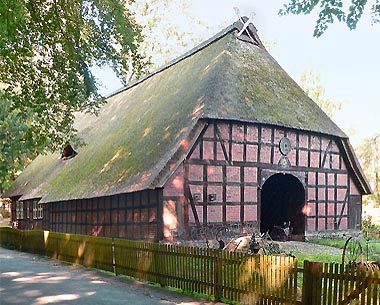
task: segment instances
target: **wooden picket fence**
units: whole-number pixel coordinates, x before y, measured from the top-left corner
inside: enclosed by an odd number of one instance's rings
[[[66,234],[44,231],[23,231],[7,228],[0,228],[0,241],[2,245],[11,246],[19,250],[45,255],[57,259],[94,267],[113,272],[117,275],[125,275],[166,286],[213,296],[217,299],[226,299],[247,304],[266,304],[341,305],[345,304],[380,305],[380,274],[378,268],[349,267],[338,264],[328,264],[305,261],[304,268],[299,268],[297,258],[274,256],[258,256],[212,249],[189,247],[106,238]]]
[[[341,264],[311,262],[305,261],[304,267],[303,292],[303,304],[317,305],[330,305],[334,304],[345,305],[380,305],[380,275],[379,268],[371,265],[345,266]]]
[[[162,286],[174,287],[209,295],[213,295],[218,299],[225,298],[229,300],[242,301],[249,304],[267,304],[263,301],[269,304],[282,304],[286,301],[290,304],[296,304],[297,290],[297,260],[291,257],[261,256],[256,256],[213,249],[186,247],[162,244],[135,242],[115,239],[115,258],[116,274],[128,275],[148,281],[158,283]]]

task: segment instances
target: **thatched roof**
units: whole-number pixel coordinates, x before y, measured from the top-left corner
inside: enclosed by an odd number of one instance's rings
[[[76,117],[76,126],[86,145],[77,149],[78,155],[74,158],[64,161],[60,159],[60,154],[40,155],[27,167],[4,195],[9,197],[42,198],[42,202],[47,202],[104,196],[163,186],[170,172],[179,164],[200,131],[206,119],[219,119],[268,124],[324,134],[346,139],[347,137],[303,91],[276,62],[260,43],[253,26],[248,31],[257,40],[251,41],[246,37],[242,36],[237,39],[236,34],[243,24],[238,21],[191,51],[157,71],[111,95],[97,116],[82,113]]]

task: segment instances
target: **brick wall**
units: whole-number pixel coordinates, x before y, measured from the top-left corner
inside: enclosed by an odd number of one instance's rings
[[[336,142],[331,137],[288,129],[250,124],[243,124],[219,121],[210,123],[205,131],[198,140],[191,154],[184,163],[181,172],[176,172],[175,176],[165,187],[165,194],[172,196],[179,194],[184,194],[182,186],[187,184],[193,197],[196,212],[201,224],[225,223],[234,222],[258,222],[259,201],[258,194],[260,171],[264,169],[269,169],[274,171],[292,173],[292,171],[302,172],[306,174],[304,183],[306,199],[306,204],[303,210],[306,216],[306,231],[334,230],[338,228],[343,230],[348,228],[349,211],[347,202],[349,195],[359,193],[349,174]],[[283,137],[289,138],[292,150],[285,156],[280,152],[279,143]],[[195,218],[190,207],[188,207],[188,217],[184,220],[194,225]],[[180,187],[174,187],[177,182]]]

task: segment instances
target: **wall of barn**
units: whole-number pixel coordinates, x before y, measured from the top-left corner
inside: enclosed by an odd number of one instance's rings
[[[12,226],[18,228],[22,230],[47,230],[48,226],[44,212],[42,208],[38,203],[40,199],[34,199],[28,200],[23,201],[21,206],[18,201],[16,206],[16,200],[12,200],[11,207],[11,212]],[[41,210],[38,210],[38,207],[41,207]]]
[[[306,231],[310,232],[336,230],[359,229],[361,221],[361,195],[350,175],[346,162],[334,137],[284,128],[234,122],[214,121],[209,124],[201,135],[187,158],[164,187],[165,216],[166,236],[173,236],[195,226],[237,223],[254,225],[259,221],[260,203],[260,190],[268,175],[278,173],[288,173],[299,177],[305,189],[306,200],[304,210]],[[286,136],[291,144],[291,151],[286,155],[282,154],[279,148],[279,141]]]
[[[16,216],[16,201],[12,205],[13,219],[17,218],[19,229],[42,229],[65,233],[122,238],[134,239],[157,240],[162,238],[162,216],[162,210],[160,202],[162,202],[162,189],[157,189],[125,194],[96,198],[66,201],[43,204],[43,218],[36,222],[34,226],[30,226],[30,220],[26,218],[27,212],[27,206],[26,201],[23,202],[24,214],[21,218]]]
[[[171,239],[176,238],[180,236],[182,237],[188,230],[188,221],[185,221],[185,213],[187,214],[188,203],[185,198],[184,181],[184,167],[182,164],[170,178],[166,183],[163,192],[163,235],[165,239]]]

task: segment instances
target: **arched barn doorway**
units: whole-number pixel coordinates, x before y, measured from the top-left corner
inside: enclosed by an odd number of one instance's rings
[[[305,235],[305,216],[302,210],[305,204],[305,190],[301,182],[293,175],[280,173],[282,174],[275,174],[268,178],[266,182],[263,184],[261,192],[261,205],[260,230],[262,233],[269,231],[270,235],[275,239],[281,239],[285,237],[284,231],[279,228],[283,228],[285,223],[290,227],[292,239],[303,240]]]

